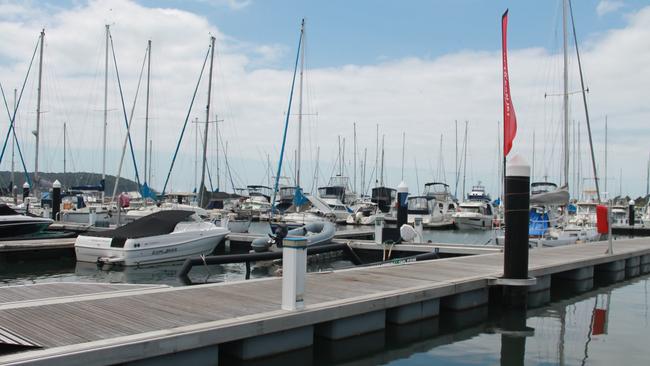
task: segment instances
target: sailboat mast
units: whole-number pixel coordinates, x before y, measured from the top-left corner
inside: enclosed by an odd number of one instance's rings
[[[380,187],[384,187],[384,147],[385,135],[382,135],[381,154],[381,166],[380,183]]]
[[[564,172],[563,182],[568,188],[569,178],[569,131],[568,100],[568,33],[567,26],[568,0],[564,0],[563,3],[563,108],[564,120],[563,118],[564,126]]]
[[[405,161],[404,163],[405,155],[405,132],[403,132],[403,141],[402,152],[401,177],[401,181],[404,181],[404,167]]]
[[[296,163],[296,186],[300,188],[300,177],[301,145],[303,106],[303,94],[304,72],[304,57],[305,53],[304,49],[305,45],[305,20],[303,17],[301,24],[301,37],[302,47],[300,59],[301,67],[300,65],[299,88],[299,94],[298,117],[298,143]]]
[[[376,187],[379,180],[378,178],[379,162],[379,126],[377,123],[376,128],[376,150],[375,169],[375,185]]]
[[[462,193],[463,199],[464,199],[466,191],[465,190],[466,186],[465,182],[466,178],[466,166],[467,154],[468,132],[468,121],[465,121],[465,129],[463,153],[464,154],[463,161],[463,176],[462,189]]]
[[[148,178],[147,180],[151,185],[152,179],[152,141],[150,138],[149,143],[149,165]]]
[[[12,137],[12,148],[11,169],[11,182],[12,186],[11,187],[13,193],[13,188],[15,184],[15,139],[16,141],[15,132],[15,127],[12,131],[13,136]],[[14,105],[13,110],[14,117],[15,119],[15,114],[17,102],[17,89],[14,89]]]
[[[213,67],[214,57],[215,37],[211,35],[210,42],[211,40],[210,53],[211,51],[210,60],[210,65],[208,83],[208,88],[206,110],[206,118],[204,132],[203,150],[202,163],[202,169],[200,185],[198,188],[199,190],[199,205],[201,205],[203,200],[203,193],[205,181],[205,177],[207,154],[207,145],[209,125],[210,107],[211,93],[212,81]]]
[[[217,175],[216,180],[217,191],[221,192],[220,187],[220,171],[219,152],[219,145],[220,139],[219,128],[218,128],[220,120],[218,119],[218,115],[215,114],[215,118],[216,146],[216,171]]]
[[[647,197],[649,193],[650,195],[650,154],[648,154],[648,165],[646,169],[645,188],[645,194]]]
[[[107,117],[108,107],[107,103],[108,97],[108,71],[109,49],[109,39],[110,25],[106,24],[105,27],[105,73],[104,94],[104,99],[103,122],[103,142],[102,165],[102,186],[105,186],[106,170],[106,159],[107,137]],[[105,194],[103,189],[102,192],[102,202],[103,202]]]
[[[195,147],[194,168],[194,186],[198,193],[198,145],[199,147],[198,138],[198,132],[199,128],[198,123],[198,117],[196,117],[194,122],[195,126]],[[145,147],[146,149],[146,144]]]
[[[43,28],[40,34],[39,66],[38,77],[37,99],[36,122],[36,129],[34,133],[35,137],[35,164],[34,171],[35,189],[38,189],[39,185],[39,176],[38,178],[39,169],[38,165],[39,157],[40,123],[41,111],[42,79],[43,55],[43,51],[44,39],[45,33]]]
[[[363,196],[365,192],[366,189],[365,188],[366,170],[367,148],[364,148],[364,157],[362,170],[361,189],[361,195]]]
[[[587,126],[589,140],[592,165],[595,183],[598,201],[600,202],[600,192],[599,181],[597,171],[591,131],[589,114],[588,111],[586,97],[586,90],[584,85],[584,81],[580,56],[575,28],[575,24],[573,16],[572,6],[569,0],[569,5],[571,16],[573,33],[579,71],[580,75],[581,89],[585,111],[586,122]]]
[[[147,75],[146,96],[145,119],[145,142],[144,167],[144,171],[145,183],[147,182],[148,160],[147,148],[148,136],[149,111],[150,83],[151,58],[151,40],[148,40],[147,55]]]
[[[454,196],[457,196],[458,182],[459,171],[458,166],[458,127],[457,120],[455,120],[455,178],[456,176],[455,183]]]
[[[67,137],[67,127],[65,122],[64,121],[63,130],[63,173],[66,174],[66,151],[67,141],[66,143]]]
[[[647,197],[650,193],[650,154],[649,154],[647,166],[647,170],[646,185],[646,195]]]
[[[605,115],[605,192],[607,192],[607,198],[609,198],[609,192],[609,191],[607,189],[607,115]]]
[[[357,191],[357,144],[356,125],[356,121],[353,125],[353,173],[354,171],[353,186],[354,186],[353,191],[355,194]]]

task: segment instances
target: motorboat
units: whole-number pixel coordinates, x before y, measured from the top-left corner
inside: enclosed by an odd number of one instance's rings
[[[423,196],[411,196],[408,200],[408,215],[407,222],[412,225],[415,221],[416,216],[422,218],[423,227],[434,229],[450,229],[454,227],[454,215],[457,210],[457,204],[448,189],[448,185],[444,183],[426,183]]]
[[[337,199],[331,198],[326,198],[321,200],[326,203],[330,208],[332,212],[335,216],[336,223],[345,223],[347,219],[351,212],[346,205],[345,205]]]
[[[184,203],[167,202],[163,202],[156,205],[144,206],[137,209],[129,210],[121,217],[120,222],[129,224],[127,223],[133,222],[141,218],[157,212],[175,210],[187,211],[195,214],[203,220],[209,219],[210,215],[208,211],[200,207]]]
[[[488,194],[486,194],[484,187],[479,185],[473,187],[468,196],[468,200],[463,202],[459,206],[459,211],[453,214],[454,222],[457,228],[462,230],[471,229],[491,229],[493,221],[495,217],[494,209],[491,202]]]
[[[229,232],[229,230],[201,220],[193,211],[179,210],[162,210],[143,217],[133,222],[112,230],[87,233],[78,236],[75,243],[75,250],[77,261],[90,262],[101,264],[115,264],[127,266],[174,261],[193,256],[210,254]]]
[[[386,214],[381,211],[376,203],[370,202],[362,202],[357,205],[353,212],[346,219],[346,223],[352,225],[374,225],[376,221],[377,217],[384,217]]]
[[[37,234],[43,231],[53,223],[53,219],[20,214],[5,204],[0,204],[0,237],[3,238],[28,236]]]
[[[460,204],[458,209],[461,211],[456,212],[453,216],[456,227],[461,230],[472,229],[492,229],[492,223],[495,217],[491,202],[484,201],[468,201]]]
[[[216,225],[228,228],[228,230],[234,233],[248,233],[252,220],[250,216],[243,215],[239,213],[231,212],[222,212],[211,221]]]
[[[336,215],[327,203],[320,198],[310,195],[305,194],[304,197],[306,201],[303,205],[299,206],[294,205],[287,209],[278,221],[291,225],[304,225],[309,223],[327,221],[332,222],[336,221]]]
[[[345,205],[353,204],[357,198],[356,194],[350,190],[350,181],[349,177],[344,176],[340,175],[336,175],[331,177],[327,185],[328,186],[318,187],[318,194],[319,198],[324,199],[336,199]]]
[[[269,234],[269,238],[260,238],[256,239],[252,242],[251,246],[255,252],[264,252],[274,248],[282,248],[282,240],[286,238],[297,238],[304,237],[307,241],[307,245],[308,247],[326,244],[331,242],[336,232],[336,227],[334,223],[321,221],[322,222],[314,222],[288,231],[286,226],[280,226],[274,231],[274,235]]]

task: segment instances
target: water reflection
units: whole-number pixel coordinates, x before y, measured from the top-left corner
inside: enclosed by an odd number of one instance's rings
[[[398,326],[389,324],[385,330],[339,341],[330,341],[316,337],[314,346],[297,352],[250,362],[221,359],[223,365],[301,364],[316,365],[486,365],[563,364],[578,365],[601,364],[647,364],[647,340],[650,335],[648,296],[649,274],[633,280],[609,285],[596,281],[596,289],[578,294],[560,289],[552,292],[552,302],[546,306],[518,313],[511,312],[503,313],[496,307],[484,307],[456,313],[442,312],[440,317]]]

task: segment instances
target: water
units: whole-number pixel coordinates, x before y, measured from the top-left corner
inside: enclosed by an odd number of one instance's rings
[[[181,286],[185,284],[176,277],[183,261],[155,265],[132,267],[114,267],[110,269],[99,268],[93,263],[76,262],[73,256],[62,256],[54,258],[36,258],[16,260],[4,260],[0,257],[0,285],[11,285],[62,281],[71,282],[137,283],[144,284],[163,284],[173,286]],[[226,265],[199,266],[194,267],[190,273],[192,283],[218,282],[244,280],[246,275],[246,268],[244,264],[230,264]],[[424,239],[439,243],[451,243],[483,245],[493,236],[492,232],[479,230],[470,231],[440,230],[432,231],[426,230],[424,234]],[[308,271],[321,271],[344,268],[353,266],[352,262],[341,258],[308,263]],[[250,277],[255,278],[276,276],[279,268],[277,262],[257,263],[252,267]],[[271,233],[270,227],[267,222],[253,222],[249,231],[262,234]],[[338,230],[352,230],[362,228],[367,229],[372,227],[347,226],[343,225]]]

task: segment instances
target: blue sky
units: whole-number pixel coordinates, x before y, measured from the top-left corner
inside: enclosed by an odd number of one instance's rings
[[[506,8],[510,8],[509,43],[511,48],[545,47],[556,48],[560,45],[554,34],[560,29],[561,1],[489,1],[485,0],[441,1],[330,0],[326,1],[251,0],[238,9],[228,5],[229,1],[138,0],[147,7],[172,7],[187,10],[205,16],[223,32],[242,41],[266,44],[280,44],[294,49],[297,38],[297,31],[301,17],[307,18],[310,66],[323,67],[351,64],[369,64],[407,57],[431,58],[463,50],[494,50],[500,48],[500,16]],[[601,15],[596,14],[599,0],[581,0],[573,2],[579,38],[585,40],[609,29],[624,26],[625,14],[637,10],[648,2],[640,0],[627,0],[615,11]],[[293,52],[286,53],[276,66],[284,68],[291,63]]]

